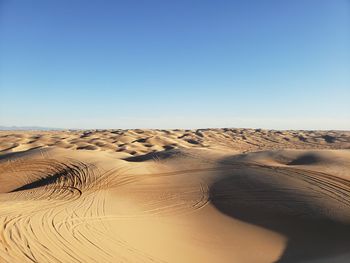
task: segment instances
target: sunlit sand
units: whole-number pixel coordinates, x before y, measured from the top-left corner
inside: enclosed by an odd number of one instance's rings
[[[350,132],[290,131],[279,131],[244,129],[204,129],[200,130],[132,130],[25,132],[0,132],[0,262],[348,262],[350,258]]]

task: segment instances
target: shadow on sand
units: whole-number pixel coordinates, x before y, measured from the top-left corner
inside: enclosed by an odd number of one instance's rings
[[[230,174],[222,175],[210,188],[210,199],[212,203],[219,211],[236,219],[268,229],[279,233],[287,237],[288,242],[284,252],[277,262],[299,262],[309,260],[317,260],[330,258],[328,262],[335,262],[330,259],[350,252],[350,228],[349,207],[345,207],[321,191],[316,193],[301,182],[302,189],[298,189],[297,184],[291,185],[286,182],[291,179],[285,175],[278,173],[275,169],[252,167],[242,164],[241,168],[233,170]],[[329,208],[329,203],[333,204],[332,209],[342,209],[347,211],[341,220],[337,220]],[[322,200],[327,201],[328,207],[323,207]]]

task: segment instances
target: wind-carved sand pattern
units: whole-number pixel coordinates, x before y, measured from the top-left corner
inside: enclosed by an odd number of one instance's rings
[[[176,131],[150,130],[67,132],[1,132],[0,143],[3,147],[0,156],[0,262],[348,262],[350,258],[350,166],[349,137],[347,132],[287,132],[234,129]],[[58,140],[71,141],[77,138],[97,144],[99,148],[82,147],[67,149]],[[112,137],[115,143],[104,149]],[[297,150],[282,150],[288,146]],[[14,138],[19,140],[14,144],[10,141]]]
[[[1,175],[25,173],[20,184],[24,184],[1,195],[1,213],[0,258],[3,262],[84,262],[112,262],[116,259],[123,261],[156,262],[163,262],[131,246],[124,240],[114,235],[110,235],[106,222],[120,218],[141,218],[148,215],[168,215],[186,213],[200,208],[208,202],[208,188],[200,184],[196,190],[191,187],[184,188],[179,197],[177,191],[173,194],[161,192],[152,196],[148,193],[142,203],[143,209],[136,214],[124,215],[106,215],[104,191],[110,188],[116,188],[147,179],[148,175],[123,175],[114,170],[102,173],[94,166],[78,161],[68,159],[63,162],[45,158],[32,160],[20,159],[9,162],[2,163],[0,169]],[[178,172],[153,174],[152,176],[175,176]],[[112,251],[104,244],[105,240],[114,245]],[[185,174],[192,171],[181,171],[177,174]],[[104,241],[99,245],[99,238]]]
[[[0,153],[12,152],[51,146],[67,149],[94,151],[105,151],[119,153],[121,157],[139,156],[137,155],[167,150],[189,148],[220,148],[234,150],[241,152],[248,152],[264,150],[279,149],[350,149],[350,131],[283,131],[256,129],[209,129],[187,130],[138,130],[101,130],[79,131],[28,131],[24,132],[18,131],[0,131]]]

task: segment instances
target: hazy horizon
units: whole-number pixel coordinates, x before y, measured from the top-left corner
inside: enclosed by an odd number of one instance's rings
[[[207,1],[130,1],[126,2],[112,1],[4,1],[0,1],[0,91],[1,95],[0,112],[0,126],[37,126],[70,129],[147,128],[194,128],[239,127],[273,129],[350,130],[350,1],[345,1]]]

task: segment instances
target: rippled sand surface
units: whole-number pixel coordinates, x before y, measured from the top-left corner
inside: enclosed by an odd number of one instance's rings
[[[282,131],[243,129],[204,129],[200,130],[129,130],[77,131],[0,131],[0,262],[350,262],[350,132],[332,131]]]

